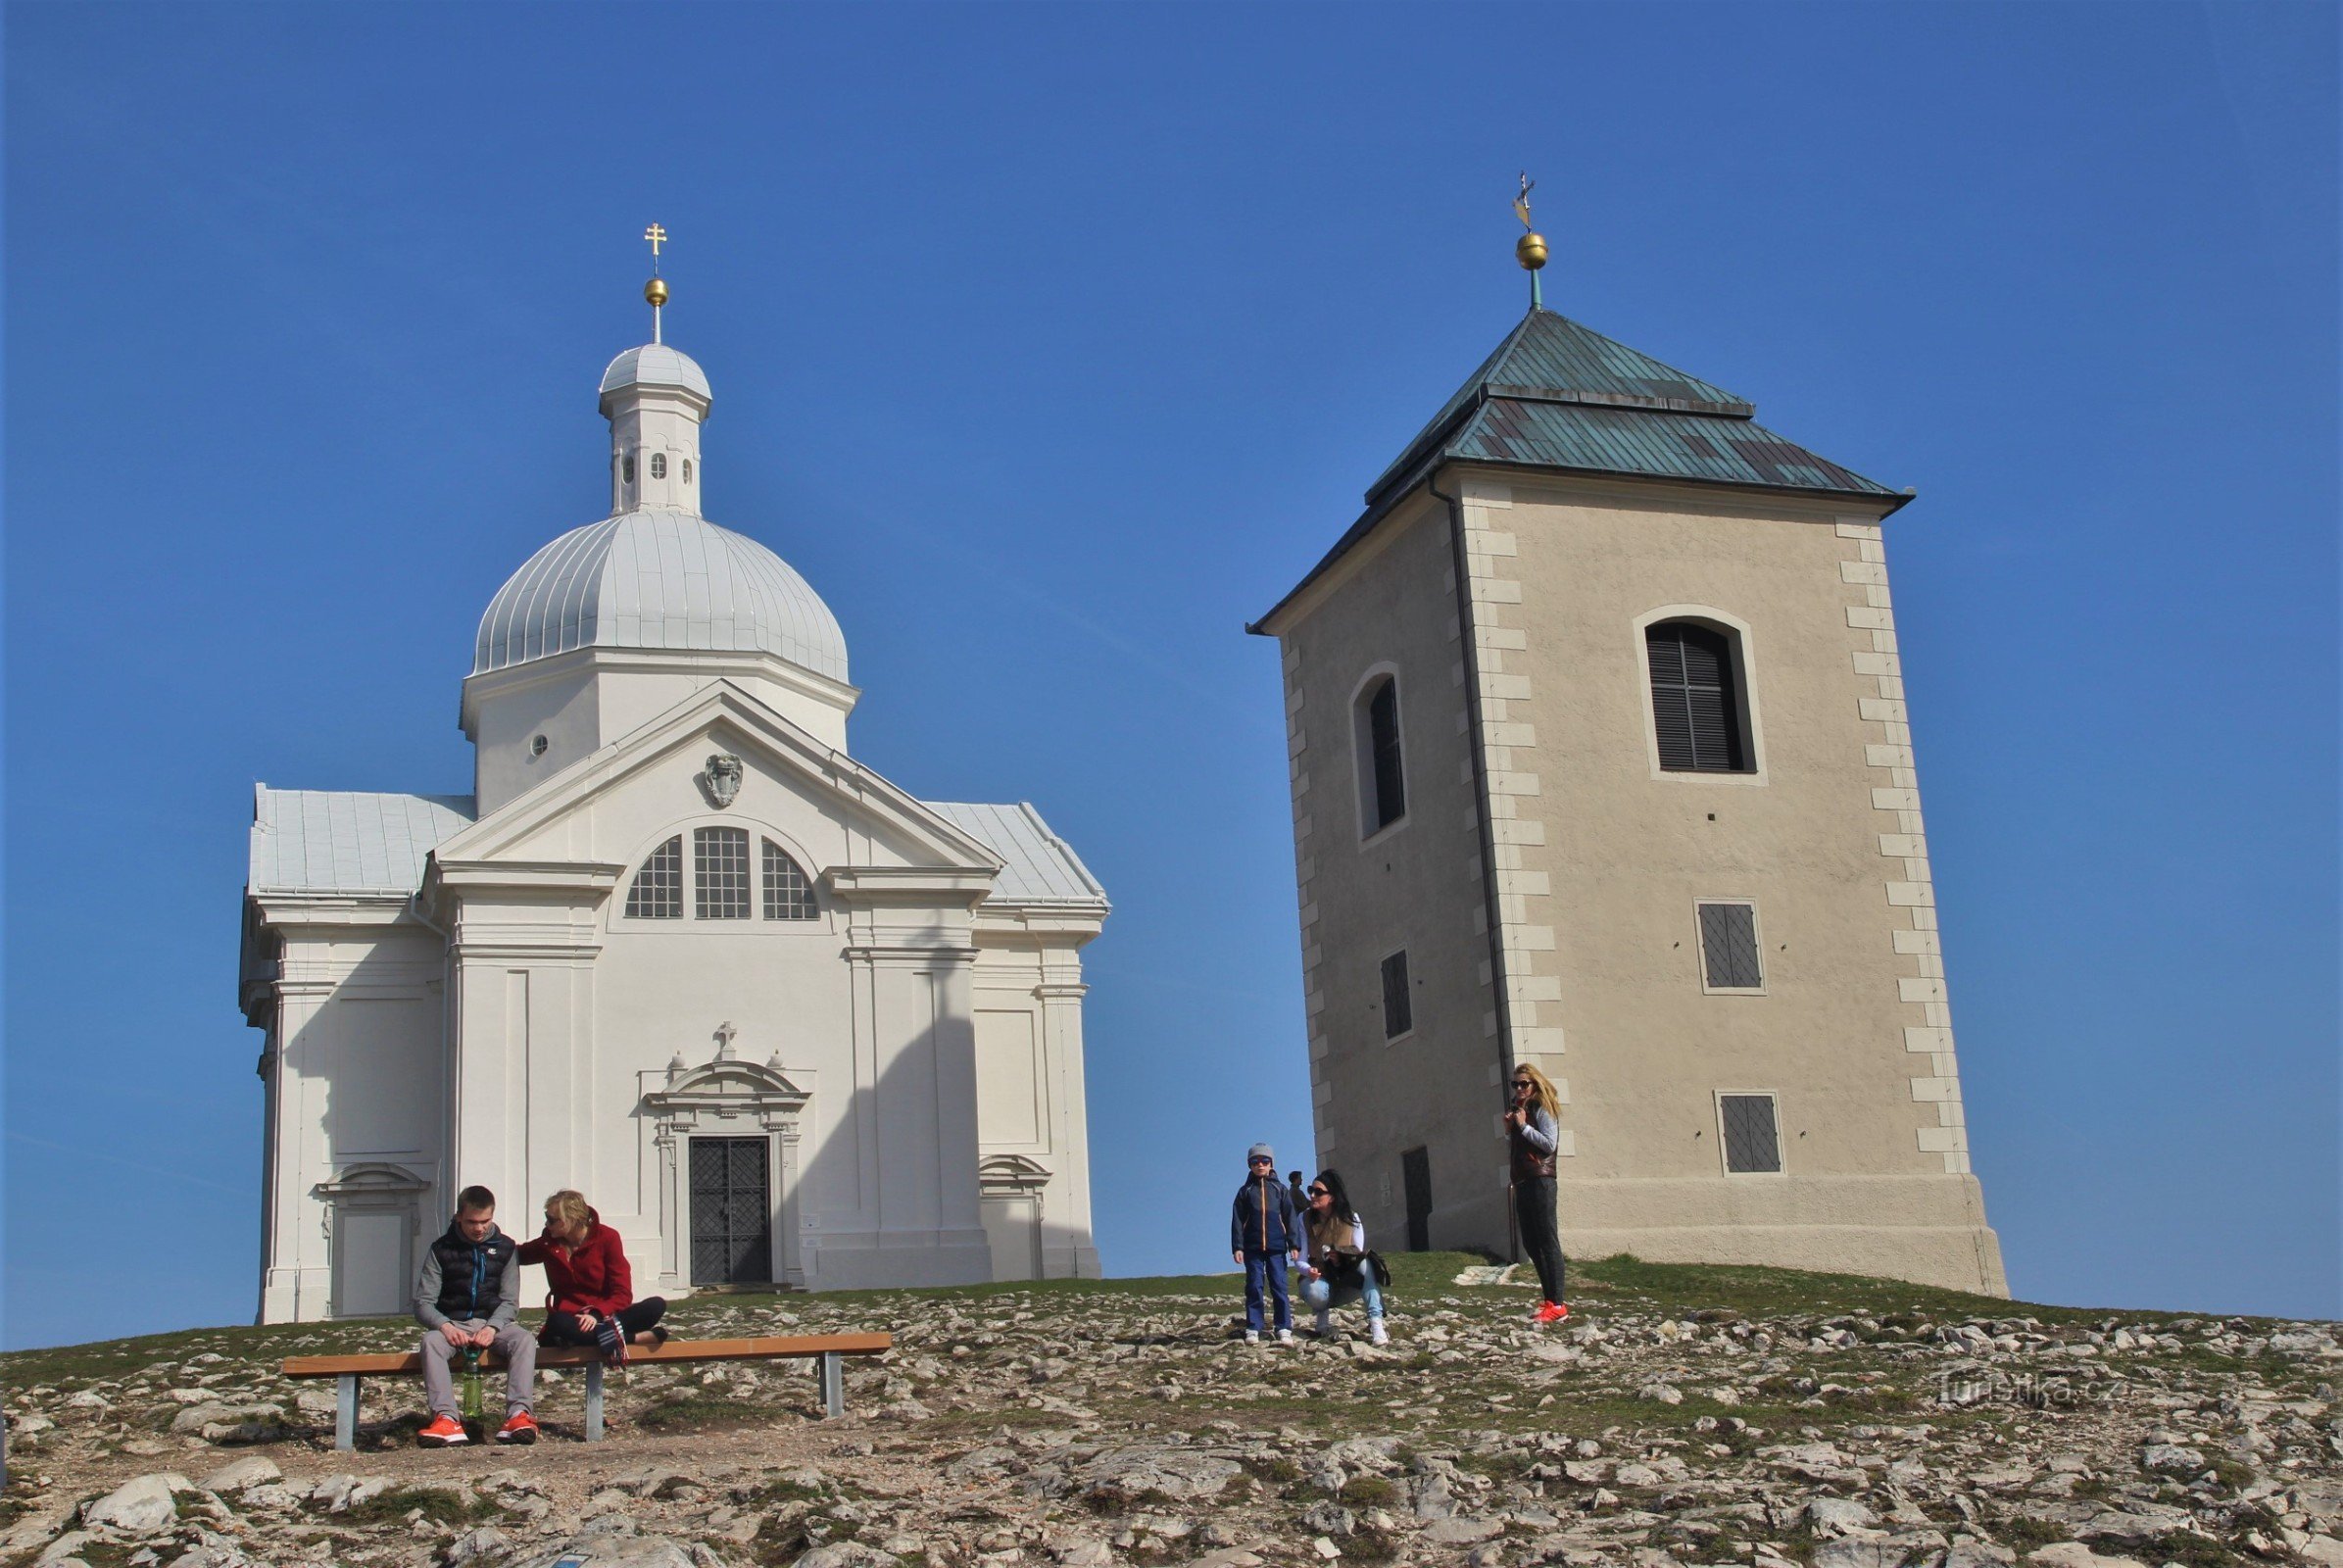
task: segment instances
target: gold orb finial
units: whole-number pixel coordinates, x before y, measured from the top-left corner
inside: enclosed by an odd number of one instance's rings
[[[644,296],[646,302],[656,307],[663,306],[667,302],[669,295],[667,286],[662,278],[654,276],[645,283]]]
[[[1525,233],[1516,243],[1516,255],[1520,266],[1527,270],[1535,271],[1544,267],[1548,259],[1548,250],[1544,237],[1534,231]]]

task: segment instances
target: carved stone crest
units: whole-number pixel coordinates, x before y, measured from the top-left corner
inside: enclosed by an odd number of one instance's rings
[[[741,758],[726,754],[716,754],[709,757],[700,782],[707,797],[714,808],[720,809],[728,808],[737,798],[744,775],[744,767]]]

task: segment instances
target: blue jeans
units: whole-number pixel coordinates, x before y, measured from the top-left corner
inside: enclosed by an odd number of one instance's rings
[[[1246,1316],[1247,1330],[1258,1333],[1264,1328],[1264,1282],[1274,1302],[1274,1327],[1279,1330],[1291,1330],[1292,1310],[1288,1285],[1288,1258],[1284,1252],[1262,1253],[1247,1250],[1245,1255]]]
[[[1338,1282],[1327,1275],[1303,1281],[1303,1298],[1314,1310],[1325,1310],[1356,1300],[1362,1300],[1370,1322],[1384,1317],[1384,1305],[1377,1281],[1371,1265],[1361,1265],[1357,1282]]]

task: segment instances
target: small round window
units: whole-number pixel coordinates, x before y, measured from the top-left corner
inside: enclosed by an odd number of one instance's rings
[[[650,459],[650,474],[652,478],[660,479],[666,477],[667,467],[666,459],[664,453],[654,453]]]
[[[532,758],[542,757],[549,749],[549,741],[546,735],[540,733],[532,737],[529,746],[529,753]]]
[[[624,483],[631,485],[635,480],[636,474],[634,458],[629,455],[621,459],[621,476]]]
[[[688,485],[693,479],[693,463],[688,457],[681,461],[681,480]]]

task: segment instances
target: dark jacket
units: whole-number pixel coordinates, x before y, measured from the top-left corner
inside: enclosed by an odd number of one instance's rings
[[[437,1329],[449,1322],[478,1322],[500,1329],[513,1322],[517,1314],[519,1274],[514,1242],[492,1225],[486,1238],[477,1245],[467,1240],[453,1219],[447,1231],[430,1245],[420,1270],[414,1314],[427,1329]]]
[[[1265,1255],[1298,1250],[1301,1244],[1299,1227],[1287,1185],[1273,1173],[1248,1179],[1237,1194],[1233,1207],[1231,1251]]]
[[[1508,1126],[1510,1178],[1514,1184],[1556,1177],[1557,1126],[1554,1118],[1547,1108],[1539,1106],[1531,1111],[1522,1126]]]
[[[589,1231],[584,1242],[575,1249],[540,1237],[519,1245],[516,1255],[520,1264],[542,1264],[547,1271],[549,1311],[573,1314],[589,1310],[600,1316],[610,1316],[632,1302],[631,1271],[618,1234],[601,1221],[597,1212],[588,1208]]]

